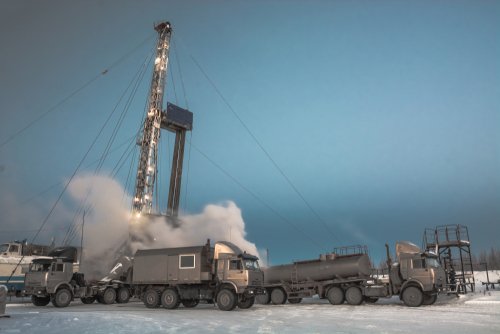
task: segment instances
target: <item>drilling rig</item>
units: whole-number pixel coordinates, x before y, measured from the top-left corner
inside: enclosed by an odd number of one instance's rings
[[[156,47],[156,53],[145,118],[141,134],[138,138],[137,143],[140,147],[140,151],[132,209],[132,220],[129,230],[131,240],[137,239],[150,238],[155,236],[145,236],[143,232],[144,224],[149,224],[154,217],[165,217],[166,222],[174,226],[178,225],[178,214],[180,198],[181,182],[186,132],[192,130],[193,114],[189,111],[167,102],[167,109],[163,110],[163,100],[165,89],[169,56],[170,43],[172,28],[170,22],[163,22],[154,26],[159,35]],[[162,129],[175,133],[175,139],[166,214],[153,213],[153,194],[156,184],[158,169],[158,147]]]

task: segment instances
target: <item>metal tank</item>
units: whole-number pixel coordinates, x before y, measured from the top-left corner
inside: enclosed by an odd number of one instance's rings
[[[264,280],[265,284],[271,284],[294,281],[296,282],[311,281],[318,281],[329,280],[339,278],[348,278],[352,277],[361,278],[366,278],[370,276],[371,272],[370,260],[367,254],[361,254],[345,256],[337,256],[334,254],[321,255],[318,260],[300,261],[291,264],[274,266],[264,269]]]

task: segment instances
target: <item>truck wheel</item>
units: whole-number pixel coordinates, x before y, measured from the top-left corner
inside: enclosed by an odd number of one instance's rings
[[[402,297],[403,301],[407,306],[412,307],[418,307],[422,305],[424,297],[422,292],[419,288],[414,286],[410,286],[410,287],[405,288],[402,293]]]
[[[58,308],[67,307],[70,303],[72,299],[72,294],[70,290],[66,288],[61,288],[52,296],[51,300],[53,305]]]
[[[194,300],[191,299],[187,300],[183,300],[181,301],[184,307],[189,308],[193,308],[197,306],[199,304],[199,300]]]
[[[287,300],[287,297],[285,291],[281,288],[274,288],[271,293],[271,302],[275,305],[285,304]]]
[[[122,287],[118,289],[116,297],[116,302],[121,304],[122,303],[126,303],[129,301],[130,297],[130,293],[129,289],[125,287]]]
[[[166,289],[162,294],[161,299],[161,303],[164,308],[169,309],[177,309],[181,301],[179,296],[176,290],[174,289]],[[195,304],[193,307],[196,306]]]
[[[227,289],[222,289],[217,295],[217,304],[220,310],[226,311],[230,311],[234,309],[237,305],[238,301],[236,294],[231,290]]]
[[[256,296],[256,299],[257,303],[266,305],[270,303],[271,301],[270,297],[270,293],[266,291],[266,294],[261,294]]]
[[[145,293],[144,292],[143,301],[144,303],[147,308],[157,308],[159,305],[160,299],[158,291],[150,288],[151,289],[147,289]]]
[[[248,297],[250,298],[246,298],[238,302],[238,307],[241,309],[248,309],[252,307],[254,305],[255,301],[255,297]]]
[[[363,301],[363,296],[361,291],[358,287],[352,286],[346,290],[345,297],[348,304],[353,305],[358,305],[362,303]]]
[[[423,296],[423,300],[422,304],[425,305],[431,305],[435,303],[437,299],[437,294],[424,294]]]
[[[343,304],[345,299],[344,292],[340,287],[338,287],[334,286],[329,289],[327,293],[327,298],[332,305],[338,305]]]
[[[50,296],[42,297],[40,297],[33,295],[31,296],[31,300],[34,306],[44,306],[48,305],[51,299],[50,300]]]
[[[80,298],[83,304],[91,304],[95,302],[96,298],[97,297],[83,297],[81,298]]]
[[[116,290],[110,287],[109,287],[105,289],[102,295],[102,298],[103,304],[108,304],[106,305],[112,304],[115,302],[117,294],[116,295]]]
[[[302,299],[303,298],[290,298],[289,297],[288,302],[292,304],[296,304],[301,303]]]

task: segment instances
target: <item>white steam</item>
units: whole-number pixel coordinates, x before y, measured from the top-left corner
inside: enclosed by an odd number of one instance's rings
[[[173,227],[167,224],[161,219],[151,224],[147,224],[146,233],[155,239],[153,245],[140,243],[133,245],[133,248],[147,248],[152,246],[160,248],[167,247],[178,247],[196,245],[203,245],[208,238],[214,241],[218,241],[223,240],[232,242],[244,251],[251,254],[257,255],[257,249],[255,245],[245,239],[246,234],[244,222],[240,210],[233,201],[228,201],[219,205],[210,204],[205,207],[202,213],[191,215],[184,215],[179,218],[180,222],[180,227]]]
[[[82,264],[80,270],[86,274],[86,278],[95,279],[100,279],[112,268],[121,251],[124,244],[128,239],[130,216],[130,196],[124,196],[124,189],[116,180],[103,176],[82,176],[73,180],[69,188],[70,194],[78,203],[85,202],[92,207],[85,217],[83,252]],[[176,247],[204,245],[209,238],[213,242],[222,240],[230,241],[248,253],[258,255],[256,246],[245,239],[246,233],[241,211],[234,202],[228,201],[219,205],[210,204],[205,207],[201,214],[183,215],[179,217],[179,227],[174,227],[168,224],[162,219],[144,223],[144,233],[150,236],[152,240],[148,242],[134,242],[131,246],[132,250],[151,248]]]

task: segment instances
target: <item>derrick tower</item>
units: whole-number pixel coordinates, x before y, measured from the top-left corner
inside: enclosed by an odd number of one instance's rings
[[[162,109],[165,90],[172,28],[170,22],[163,22],[154,26],[159,35],[156,47],[156,53],[145,118],[141,134],[138,138],[137,143],[140,147],[140,152],[132,208],[133,218],[136,222],[149,215],[164,216],[175,222],[178,214],[185,138],[186,132],[191,130],[193,117],[192,113],[168,102],[166,110]],[[166,215],[153,212],[153,195],[155,184],[157,179],[158,147],[162,128],[175,133],[175,140]]]

